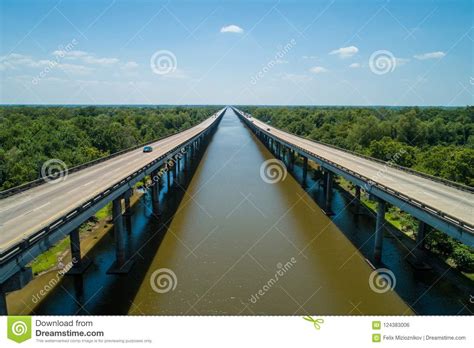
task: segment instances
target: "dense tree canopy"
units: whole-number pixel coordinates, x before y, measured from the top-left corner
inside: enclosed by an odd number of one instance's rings
[[[218,109],[217,107],[112,107],[90,106],[84,107],[20,106],[2,106],[0,110],[0,191],[39,178],[42,164],[49,159],[54,158],[64,161],[69,168],[116,152],[187,128],[205,119]]]
[[[437,107],[423,108],[415,107],[393,108],[383,107],[377,108],[373,107],[243,107],[242,109],[253,114],[253,116],[289,132],[387,161],[392,160],[396,154],[397,164],[474,187],[474,107],[469,106],[462,108],[443,108]]]

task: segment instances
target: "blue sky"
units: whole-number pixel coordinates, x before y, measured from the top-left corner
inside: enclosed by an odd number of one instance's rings
[[[39,104],[226,104],[335,105],[472,105],[474,93],[473,49],[474,45],[473,12],[471,1],[367,1],[332,0],[326,1],[175,1],[83,0],[79,1],[19,0],[2,0],[0,9],[1,19],[0,74],[1,78],[0,103]]]

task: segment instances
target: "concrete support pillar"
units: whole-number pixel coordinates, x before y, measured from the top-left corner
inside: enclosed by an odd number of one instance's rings
[[[418,229],[416,237],[416,244],[418,249],[423,250],[425,249],[425,241],[427,226],[423,221],[419,221]]]
[[[190,162],[188,158],[188,148],[185,148],[184,156],[183,159],[184,157],[183,171],[187,172],[186,171],[188,170]]]
[[[357,201],[357,203],[360,203],[361,195],[361,191],[360,186],[356,186],[355,189],[355,197]]]
[[[113,206],[112,213],[113,211],[114,232],[116,252],[116,265],[119,267],[125,263],[125,239],[123,225],[122,208],[121,203],[122,197],[119,197],[113,200]]]
[[[386,204],[384,200],[378,199],[375,234],[374,257],[375,262],[380,262],[382,258],[383,244],[383,238],[385,219]]]
[[[414,268],[420,270],[424,270],[431,269],[430,265],[424,262],[426,257],[425,242],[426,234],[428,231],[428,226],[424,221],[419,221],[418,229],[416,235],[416,247],[412,251],[411,255],[409,256],[408,260]]]
[[[360,186],[355,185],[355,198],[354,203],[356,211],[355,212],[357,215],[360,211],[361,201],[361,190]]]
[[[302,186],[305,187],[306,187],[307,176],[308,168],[308,158],[305,156],[303,156],[303,171]]]
[[[0,315],[6,315],[8,314],[6,298],[6,293],[4,290],[2,285],[0,285]]]
[[[174,182],[173,182],[174,184],[176,179],[177,181],[178,173],[178,166],[180,165],[176,163],[178,162],[177,160],[174,164],[173,169],[173,176]]]
[[[159,191],[158,172],[156,171],[152,173],[152,188],[151,186],[152,192],[151,191],[152,200],[153,211],[157,216],[159,213]]]
[[[170,190],[171,184],[171,180],[170,176],[171,176],[170,174],[171,168],[167,167],[167,171],[166,169],[167,175],[167,183],[168,191]]]
[[[107,272],[109,274],[125,274],[129,272],[133,264],[132,260],[127,260],[126,256],[125,241],[125,236],[123,223],[122,208],[122,203],[123,195],[113,200],[112,204],[112,208],[114,228],[114,232],[116,255],[116,259],[110,268]]]
[[[325,171],[325,204],[326,214],[328,215],[332,215],[331,205],[332,201],[332,191],[333,177],[333,173],[329,172],[330,171]]]
[[[131,214],[130,207],[131,209],[130,197],[128,196],[124,198],[124,202],[125,208],[124,215],[126,216],[130,216]]]
[[[133,192],[131,189],[130,192],[125,195],[124,200],[125,212],[124,210],[125,226],[128,233],[131,233],[132,229],[131,214],[132,216],[131,209],[131,205],[130,198],[133,193]]]
[[[71,232],[69,236],[70,240],[71,255],[73,264],[73,268],[77,268],[78,269],[82,267],[82,260],[80,244],[80,240],[79,229],[77,228]]]
[[[132,216],[131,207],[131,197],[133,194],[133,189],[131,188],[123,195],[124,201],[124,212],[125,224],[127,232],[131,232],[131,214]],[[153,183],[153,176],[152,178],[151,177]]]
[[[176,157],[176,169],[179,176],[179,174],[181,166],[181,160],[178,154]]]

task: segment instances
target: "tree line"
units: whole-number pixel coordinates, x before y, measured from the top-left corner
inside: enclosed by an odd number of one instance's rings
[[[386,107],[248,107],[241,108],[246,112],[250,112],[253,116],[274,126],[292,133],[386,161],[396,158],[396,164],[470,186],[474,186],[474,106],[450,108],[432,107],[427,108],[413,107],[394,108]]]
[[[472,106],[452,108],[431,107],[427,108],[413,107],[394,108],[384,107],[267,107],[245,106],[240,108],[253,116],[278,128],[303,137],[329,144],[382,160],[388,161],[426,173],[470,186],[474,186],[474,110]],[[426,238],[425,242],[428,249],[439,255],[447,262],[465,273],[474,274],[474,250],[439,231],[431,229]],[[390,207],[389,212],[395,220],[400,221],[402,231],[413,235],[417,232],[418,220],[394,207]]]
[[[218,110],[218,107],[137,107],[87,106],[1,106],[0,111],[0,191],[40,178],[43,162],[53,158],[61,160],[70,168],[131,147],[146,142],[183,130],[200,122]]]

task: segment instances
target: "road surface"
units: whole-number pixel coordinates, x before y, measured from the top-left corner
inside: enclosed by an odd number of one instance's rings
[[[192,128],[151,144],[154,150],[149,153],[143,153],[142,148],[137,149],[83,169],[68,175],[65,180],[52,183],[46,183],[23,192],[0,200],[0,252],[16,244],[24,238],[33,234],[58,219],[103,191],[107,188],[120,181],[157,158],[183,143],[214,123],[218,119],[213,116]]]

